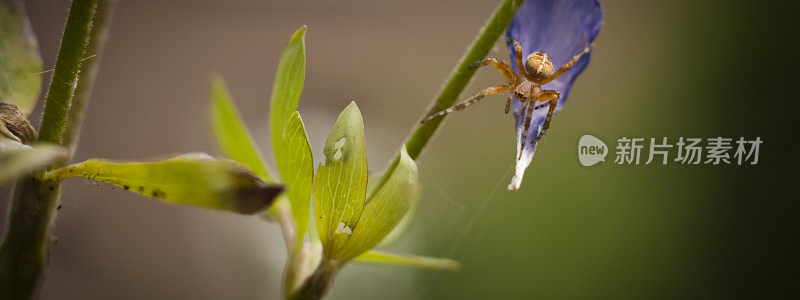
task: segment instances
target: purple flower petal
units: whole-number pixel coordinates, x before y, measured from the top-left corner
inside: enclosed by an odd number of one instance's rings
[[[507,36],[515,39],[521,44],[523,51],[523,61],[531,52],[542,51],[549,55],[556,70],[592,43],[598,33],[602,22],[603,13],[598,0],[528,0],[522,6],[512,20],[507,30]],[[535,139],[546,117],[547,109],[543,108],[535,111],[524,142],[522,139],[525,115],[522,109],[524,103],[514,98],[513,108],[517,138],[517,152],[516,171],[508,190],[516,190],[520,186],[525,170],[532,160],[536,145]],[[553,81],[542,86],[546,90],[559,90],[560,96],[556,110],[557,112],[565,102],[574,80],[586,67],[590,58],[590,53],[582,57],[571,69]],[[515,71],[517,70],[513,44],[508,46],[511,53],[511,63]]]

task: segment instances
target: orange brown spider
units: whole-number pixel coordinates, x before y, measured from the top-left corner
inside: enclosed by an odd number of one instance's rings
[[[512,97],[508,98],[505,109],[506,114],[509,110],[514,96],[524,103],[521,111],[525,113],[522,141],[526,140],[529,126],[532,120],[533,111],[549,105],[549,110],[540,132],[533,142],[538,141],[548,129],[560,95],[557,90],[543,90],[541,86],[556,79],[572,67],[581,57],[589,52],[590,46],[585,48],[554,73],[552,62],[546,53],[539,51],[529,54],[523,66],[522,59],[522,50],[520,44],[515,39],[509,39],[509,43],[513,43],[515,47],[515,56],[519,74],[515,73],[508,63],[492,58],[473,63],[472,67],[481,67],[491,64],[506,78],[509,84],[493,86],[485,89],[476,95],[462,102],[442,111],[429,115],[422,122],[457,111],[461,110],[477,102],[487,95],[513,91]]]

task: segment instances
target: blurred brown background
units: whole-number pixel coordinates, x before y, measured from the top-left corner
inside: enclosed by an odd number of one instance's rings
[[[455,258],[465,265],[459,274],[370,266],[348,266],[337,279],[331,299],[539,297],[550,298],[662,298],[737,295],[748,292],[781,296],[797,284],[798,248],[787,241],[796,239],[797,176],[778,167],[794,165],[798,159],[778,154],[798,150],[795,134],[783,133],[792,122],[781,106],[765,105],[761,114],[740,109],[762,92],[745,87],[768,88],[773,101],[782,96],[792,75],[773,72],[792,38],[778,13],[785,10],[728,3],[684,1],[602,1],[606,16],[589,67],[578,80],[567,104],[538,150],[519,193],[505,191],[514,159],[513,117],[502,114],[505,97],[495,96],[450,118],[419,160],[423,187],[423,204],[409,235],[393,251]],[[259,146],[272,160],[267,129],[268,97],[278,59],[292,32],[307,23],[308,73],[299,109],[307,125],[317,162],[326,136],[340,110],[355,100],[364,114],[370,170],[380,171],[425,110],[498,1],[120,1],[118,6],[75,158],[145,159],[196,151],[217,154],[208,125],[208,77],[213,72],[221,73]],[[91,181],[69,180],[64,186],[50,268],[42,290],[42,299],[278,299],[285,254],[278,227],[255,218],[166,204]],[[612,146],[619,136],[763,137],[761,164],[755,167],[617,166],[607,162],[591,169],[579,166],[575,153],[577,139],[590,132]],[[69,2],[49,0],[28,2],[27,7],[47,69],[52,68]],[[503,80],[489,69],[480,71],[461,97]],[[508,59],[504,45],[499,42],[490,56]],[[33,114],[34,124],[40,123],[41,107]],[[1,197],[10,197],[6,186]]]

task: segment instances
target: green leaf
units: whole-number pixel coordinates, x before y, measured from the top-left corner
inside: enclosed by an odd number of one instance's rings
[[[272,144],[282,181],[288,183],[289,189],[287,195],[296,231],[296,241],[301,243],[308,226],[308,214],[310,202],[311,185],[313,178],[313,161],[307,134],[301,118],[296,111],[303,88],[305,73],[305,43],[304,39],[307,28],[303,26],[293,34],[279,61],[273,86],[270,105],[270,128]]]
[[[325,163],[319,165],[314,182],[314,213],[320,238],[324,247],[325,256],[331,258],[336,251],[349,237],[358,222],[364,207],[367,180],[368,176],[363,121],[356,103],[352,103],[343,110],[328,137],[324,149]]]
[[[0,1],[0,101],[17,105],[26,116],[33,110],[41,88],[41,81],[42,61],[34,33],[24,12],[24,8],[21,2],[11,1]]]
[[[410,207],[407,213],[395,227],[376,247],[388,247],[398,242],[402,236],[404,236],[408,229],[416,214],[419,204],[421,196],[418,193],[417,196],[412,199]],[[383,184],[380,180],[384,179],[388,180],[389,177],[382,174],[370,176],[367,191],[367,204],[371,200],[375,193]],[[394,165],[388,169],[393,171],[396,166]]]
[[[367,264],[389,265],[418,268],[456,271],[460,269],[460,264],[456,261],[444,258],[436,258],[420,256],[401,255],[374,250],[371,250],[355,258],[354,262],[358,263]]]
[[[57,160],[66,157],[68,151],[61,147],[44,144],[31,147],[9,139],[0,136],[0,186],[13,179],[21,175],[26,174],[54,163]]]
[[[267,184],[257,177],[242,164],[229,160],[216,160],[204,154],[188,154],[169,159],[152,162],[132,162],[120,163],[97,159],[89,160],[47,173],[50,180],[61,180],[68,177],[81,177],[109,183],[137,193],[173,203],[194,205],[213,209],[246,214],[252,214],[266,209],[283,190],[282,185]]]
[[[291,118],[291,114],[296,111],[303,88],[306,64],[305,59],[305,43],[304,39],[307,27],[303,26],[293,34],[280,60],[275,78],[271,97],[270,110],[270,121],[271,133],[273,145],[277,145],[282,144],[282,138],[284,130]]]
[[[406,214],[415,198],[419,197],[418,169],[416,165],[406,151],[405,147],[401,147],[399,163],[385,184],[378,190],[374,196],[364,208],[360,219],[354,229],[350,238],[337,255],[340,260],[346,261],[358,256],[377,245],[400,221]]]
[[[223,80],[216,76],[211,79],[211,124],[217,142],[224,156],[239,162],[250,168],[258,177],[267,182],[271,182],[272,180],[263,158],[250,135],[228,93]]]
[[[281,136],[282,143],[274,145],[275,155],[282,181],[287,184],[287,195],[291,205],[291,210],[295,225],[297,241],[302,241],[308,227],[308,222],[311,192],[314,173],[312,152],[305,127],[299,113],[295,111],[290,115],[290,119]]]
[[[389,232],[386,236],[376,247],[387,247],[392,245],[399,241],[402,236],[406,233],[417,212],[420,200],[420,195],[418,192],[415,198],[411,199],[411,203],[408,211],[406,214],[394,228],[391,232]]]
[[[314,211],[315,210],[310,210],[309,215],[309,229],[308,229],[310,240],[311,245],[317,245],[321,246],[322,244],[320,237],[319,230],[318,232],[317,222],[315,217],[316,215]]]

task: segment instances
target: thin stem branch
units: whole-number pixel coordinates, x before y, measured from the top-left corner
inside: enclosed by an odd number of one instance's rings
[[[30,299],[35,297],[41,284],[47,264],[47,254],[59,191],[58,183],[44,180],[41,172],[18,179],[16,184],[9,219],[8,233],[0,249],[0,299]],[[78,74],[90,34],[98,0],[74,0],[71,5],[57,59],[55,68],[47,94],[44,114],[39,138],[39,142],[63,145],[65,140],[73,145],[77,128],[81,124],[82,114],[77,114],[73,121],[67,122],[69,112],[74,99],[73,95],[78,79]],[[94,75],[81,82],[81,94],[76,101],[87,101]],[[103,6],[100,10],[102,19],[106,20],[111,10],[107,1],[101,0]],[[101,49],[103,39],[97,36],[105,33],[105,28],[100,28],[90,37],[97,40],[97,48]],[[65,131],[70,137],[65,139]]]
[[[291,210],[290,205],[287,198],[283,197],[285,198],[280,199],[274,203],[275,207],[275,213],[277,221],[281,228],[284,239],[288,252],[291,253],[296,241],[296,231],[293,218],[291,214]]]
[[[101,58],[107,38],[111,20],[118,0],[98,0],[91,36],[85,50],[85,55],[80,70],[81,74],[80,79],[75,89],[74,97],[71,105],[63,138],[63,145],[69,149],[70,153],[74,153],[76,148],[79,135],[94,85]]]
[[[497,8],[492,16],[480,32],[476,39],[461,59],[446,84],[427,111],[425,116],[445,109],[453,105],[472,77],[477,69],[470,64],[484,59],[509,24],[511,20],[524,1],[525,0],[504,0]],[[443,121],[445,117],[439,117],[420,124],[415,128],[405,142],[405,146],[410,157],[416,160],[430,139]],[[398,154],[382,177],[378,186],[372,191],[377,191],[388,179],[397,165],[399,158]]]
[[[287,249],[287,261],[284,273],[283,295],[289,295],[296,289],[297,277],[301,272],[302,263],[304,259],[303,248],[303,239],[296,236],[296,231],[295,222],[291,213],[291,207],[288,198],[283,198],[273,204],[275,208],[274,214],[281,228],[284,239]]]
[[[53,74],[48,91],[45,97],[46,101],[39,137],[39,142],[47,142],[60,145],[62,144],[68,112],[72,103],[73,95],[78,78],[78,74],[90,33],[97,0],[76,0],[72,3],[59,50]]]
[[[464,55],[447,83],[425,115],[429,115],[452,106],[477,70],[472,64],[485,58],[506,28],[524,0],[506,0],[501,3],[487,23],[483,28],[476,39]],[[438,118],[418,125],[406,141],[406,148],[410,157],[416,159],[441,123],[445,118]]]
[[[291,213],[290,204],[287,197],[280,197],[271,207],[268,214],[262,217],[269,222],[276,221],[281,228],[282,235],[287,249],[287,261],[284,270],[283,287],[282,291],[284,295],[291,295],[297,287],[298,275],[301,273],[302,263],[305,258],[303,251],[303,239],[296,236],[295,222]]]

